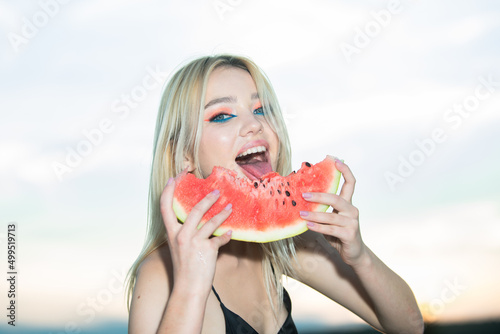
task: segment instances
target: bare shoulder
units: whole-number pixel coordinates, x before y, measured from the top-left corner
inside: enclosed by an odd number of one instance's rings
[[[138,268],[137,276],[131,301],[129,320],[129,333],[155,333],[163,315],[173,283],[172,272],[172,265],[169,250],[167,245],[163,245],[147,256]]]
[[[147,256],[141,264],[138,269],[138,278],[143,277],[151,280],[166,279],[168,280],[172,274],[172,263],[169,249],[166,243],[155,250]]]

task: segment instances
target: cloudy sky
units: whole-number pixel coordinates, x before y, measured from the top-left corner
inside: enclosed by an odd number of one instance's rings
[[[410,284],[428,319],[444,321],[468,320],[500,316],[496,303],[500,298],[498,260],[500,256],[500,149],[500,43],[499,5],[493,1],[359,1],[354,4],[347,1],[141,1],[137,0],[83,1],[0,1],[0,98],[2,120],[0,124],[0,257],[6,259],[7,225],[17,223],[19,322],[39,326],[88,326],[111,320],[125,321],[127,316],[121,284],[125,273],[141,249],[146,223],[147,190],[154,124],[163,81],[183,62],[201,55],[228,52],[246,55],[256,61],[271,78],[285,113],[292,143],[294,168],[304,161],[316,162],[328,154],[342,157],[350,166],[358,181],[354,200],[361,213],[362,237],[371,248]],[[357,322],[356,317],[294,282],[289,282],[296,320],[338,324]],[[0,282],[0,305],[7,305],[6,282]]]

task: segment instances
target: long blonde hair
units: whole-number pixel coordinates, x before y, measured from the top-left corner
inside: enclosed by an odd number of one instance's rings
[[[243,69],[249,72],[255,82],[260,100],[263,106],[266,119],[279,138],[279,151],[276,171],[282,175],[291,173],[291,154],[288,134],[276,96],[268,78],[253,61],[245,57],[230,55],[216,55],[195,59],[179,69],[170,79],[164,89],[158,114],[155,133],[150,183],[148,210],[148,224],[145,242],[142,250],[128,273],[127,282],[127,305],[129,309],[139,266],[147,256],[167,241],[165,228],[160,211],[160,196],[169,178],[175,176],[183,170],[185,157],[191,157],[197,170],[201,170],[197,159],[202,127],[205,95],[208,79],[211,73],[219,67],[234,67]],[[281,277],[292,273],[292,260],[295,255],[294,239],[285,239],[263,244],[263,270],[267,293],[274,311],[274,304],[271,297],[271,292],[274,287],[278,293],[278,306],[283,299]]]

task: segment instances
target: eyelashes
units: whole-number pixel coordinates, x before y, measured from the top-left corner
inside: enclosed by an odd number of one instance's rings
[[[236,117],[236,115],[232,114],[232,110],[228,108],[220,108],[209,114],[208,115],[205,120],[205,121],[210,122],[214,122],[219,123],[224,122],[234,117]]]
[[[233,114],[230,110],[224,109],[215,112],[210,116],[205,119],[205,121],[213,123],[222,123],[226,122],[231,119],[237,117],[237,115]],[[265,113],[263,108],[260,103],[259,103],[252,113],[255,115],[259,115],[263,116]]]
[[[208,119],[207,121],[212,122],[218,123],[222,123],[227,121],[232,118],[237,117],[236,115],[222,112],[223,113],[218,113]]]
[[[253,111],[254,114],[259,115],[264,115],[264,110],[262,106],[261,106],[257,108]]]

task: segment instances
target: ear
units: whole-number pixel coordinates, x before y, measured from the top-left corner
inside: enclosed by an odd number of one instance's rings
[[[189,172],[190,173],[194,171],[195,169],[194,161],[190,155],[185,155],[184,158],[183,164],[183,168]]]

